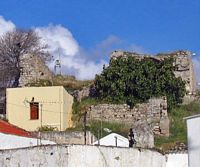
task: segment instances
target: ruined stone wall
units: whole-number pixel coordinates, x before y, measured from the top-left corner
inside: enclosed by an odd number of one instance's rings
[[[45,79],[52,80],[52,78],[53,74],[45,64],[39,57],[34,55],[27,54],[23,56],[20,61],[21,71],[19,82],[19,86],[24,86],[28,83],[33,82],[35,82],[40,79]]]
[[[88,111],[88,118],[91,120],[100,120],[114,122],[123,123],[133,125],[139,122],[147,122],[147,123],[153,131],[154,133],[155,134],[167,136],[169,135],[169,121],[167,113],[167,101],[164,96],[163,98],[153,98],[151,99],[146,103],[139,104],[132,109],[126,104],[104,104],[94,105],[90,107],[90,111]]]
[[[129,52],[117,51],[115,51],[111,53],[111,59],[115,59],[119,57],[122,57],[133,56],[141,60],[145,57],[150,57],[159,61],[162,61],[165,57],[169,57],[171,56],[175,58],[175,60],[174,65],[177,67],[174,73],[176,77],[181,77],[182,79],[182,80],[186,81],[186,89],[188,92],[188,94],[194,94],[196,90],[196,77],[195,77],[193,65],[191,57],[191,53],[187,51],[179,51],[170,53],[155,55],[157,56],[141,54]]]
[[[154,98],[150,99],[147,103],[138,104],[138,105],[131,109],[128,105],[124,104],[103,104],[95,105],[91,106],[88,112],[87,111],[88,120],[99,120],[111,122],[115,122],[125,124],[133,128],[134,133],[137,143],[137,147],[150,148],[154,147],[154,135],[163,136],[169,136],[169,119],[167,113],[167,101],[165,97],[162,98]]]

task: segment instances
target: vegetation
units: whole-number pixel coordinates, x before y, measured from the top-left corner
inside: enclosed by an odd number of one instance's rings
[[[77,80],[74,76],[70,76],[56,75],[57,76],[53,77],[53,85],[59,86],[61,85],[65,87],[66,89],[70,91],[71,90],[78,90],[82,89],[82,88],[90,85],[93,81],[91,80]]]
[[[126,103],[132,107],[138,103],[144,102],[152,97],[166,96],[168,100],[168,109],[170,109],[177,104],[181,103],[182,99],[186,92],[185,87],[185,83],[180,77],[176,78],[174,74],[174,69],[177,68],[173,66],[174,58],[166,58],[162,61],[159,61],[153,58],[147,57],[141,60],[135,58],[135,57],[130,56],[126,58],[120,57],[116,59],[111,59],[109,67],[104,67],[103,71],[100,75],[96,75],[95,81],[94,83],[95,93],[93,96],[97,97],[97,99],[104,100],[108,102],[117,103]]]
[[[25,85],[28,86],[33,86],[37,87],[46,86],[52,86],[52,82],[49,80],[44,79],[40,79],[35,82],[32,82]]]
[[[35,31],[31,30],[25,31],[15,29],[15,30],[6,33],[1,36],[0,37],[0,69],[2,73],[0,77],[1,86],[4,87],[17,87],[19,83],[20,74],[21,70],[20,61],[23,55],[28,54],[36,55],[40,57],[43,61],[50,60],[50,56],[46,49],[47,47],[48,46],[42,43],[40,38]]]
[[[73,121],[79,121],[83,115],[86,110],[90,108],[89,107],[92,105],[94,105],[99,104],[104,102],[102,101],[100,101],[96,99],[92,98],[85,98],[87,99],[83,99],[81,102],[75,101],[74,102],[72,107],[73,109]]]
[[[182,119],[184,118],[193,115],[200,114],[200,103],[198,102],[192,102],[192,103],[185,105],[181,105],[174,108],[172,110],[169,114],[170,122],[170,135],[168,138],[164,137],[156,138],[155,141],[155,146],[163,150],[168,150],[172,148],[178,143],[183,143],[187,144],[187,136],[186,121]]]
[[[48,131],[54,131],[59,130],[55,127],[47,126],[41,126],[43,127],[39,127],[38,130],[39,131],[43,132]]]
[[[52,80],[40,79],[39,80],[28,83],[26,86],[34,86],[38,87],[45,86],[64,86],[66,90],[71,91],[75,90],[79,90],[92,84],[94,82],[91,80],[75,80],[77,79],[73,76],[61,75],[55,75],[57,76],[53,76]]]
[[[125,137],[127,137],[130,128],[131,127],[125,124],[111,122],[101,121],[94,120],[92,121],[87,122],[86,129],[90,131],[96,138],[101,138],[111,133],[117,133]],[[66,131],[84,131],[84,125],[83,120],[79,120],[75,128],[66,129]]]
[[[103,137],[110,133],[104,130],[102,130],[106,128],[109,129],[113,132],[115,132],[124,136],[127,137],[127,134],[129,130],[130,126],[128,126],[124,124],[110,122],[102,121],[97,121],[94,120],[87,122],[87,130],[89,130],[97,137]],[[75,101],[73,104],[73,120],[76,124],[76,128],[75,126],[74,130],[80,130],[82,131],[84,128],[83,119],[82,119],[85,112],[86,111],[88,110],[91,105],[95,105],[100,104],[105,102],[92,98],[87,98],[85,99],[84,99],[80,102]]]
[[[93,134],[98,138],[98,137],[101,138],[111,133],[111,132],[113,133],[117,133],[127,138],[130,127],[125,124],[116,123],[112,122],[98,121],[91,121],[89,125],[88,124],[88,128],[92,133]],[[109,131],[110,129],[110,133]]]

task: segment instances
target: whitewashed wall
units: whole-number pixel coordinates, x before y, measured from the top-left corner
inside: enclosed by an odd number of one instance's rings
[[[6,150],[0,151],[0,166],[2,167],[6,166],[7,167],[27,167],[31,166],[50,167],[166,167],[166,157],[159,153],[154,151],[148,150],[129,148],[104,147],[93,146],[74,145],[53,145],[49,146],[44,146],[28,148],[12,150]]]
[[[8,134],[0,133],[0,150],[5,149],[21,148],[24,147],[30,147],[38,145],[43,145],[56,144],[56,143],[51,141],[45,140],[41,140],[34,138],[24,137],[13,135]]]
[[[186,153],[174,153],[166,155],[167,157],[167,162],[166,167],[188,167],[188,154]]]
[[[199,167],[200,165],[200,116],[196,117],[195,117],[187,119],[187,123],[188,141],[188,145],[189,161],[189,167]]]

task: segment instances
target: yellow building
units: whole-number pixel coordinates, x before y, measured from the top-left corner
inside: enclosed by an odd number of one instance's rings
[[[61,86],[53,86],[51,87],[34,87],[12,88],[8,88],[6,91],[6,112],[7,110],[6,117],[10,123],[29,131],[33,131],[38,130],[38,128],[43,126],[54,127],[59,130],[62,131],[67,128],[72,127],[72,121],[71,119],[72,115],[72,111],[73,97]]]

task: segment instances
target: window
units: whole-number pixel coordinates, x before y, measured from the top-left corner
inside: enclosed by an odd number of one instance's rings
[[[33,120],[39,119],[39,103],[35,102],[31,102],[30,105],[30,119]]]

